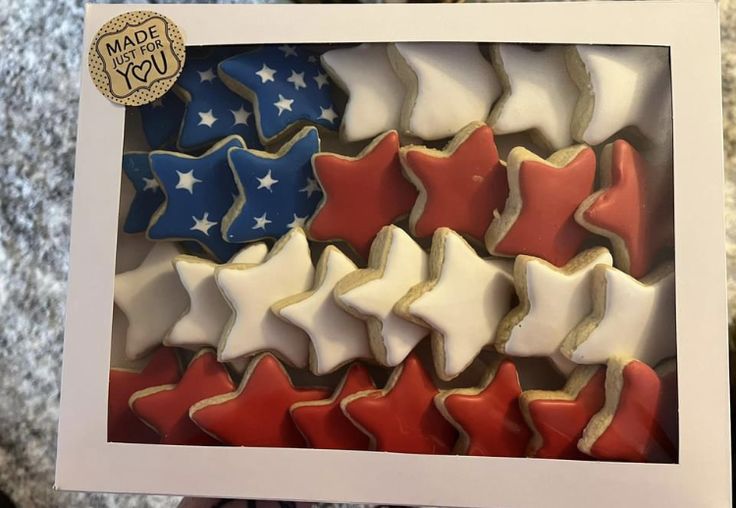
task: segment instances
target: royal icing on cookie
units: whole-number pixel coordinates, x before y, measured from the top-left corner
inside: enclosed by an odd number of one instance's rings
[[[429,279],[411,288],[405,296],[398,301],[394,309],[396,313],[431,328],[434,361],[436,370],[440,378],[449,380],[463,372],[485,346],[493,342],[498,324],[510,308],[514,294],[513,280],[511,276],[512,263],[508,261],[488,260],[479,257],[470,245],[458,234],[446,228],[441,228],[435,233],[429,260]]]
[[[511,457],[525,457],[531,433],[524,420],[519,407],[518,399],[521,393],[521,388],[516,368],[511,361],[505,360],[491,365],[478,388],[464,388],[441,391],[435,398],[435,403],[439,410],[458,431],[460,436],[454,453],[471,455]]]
[[[656,255],[664,248],[674,246],[672,221],[673,217],[672,193],[656,183],[656,177],[645,160],[630,144],[623,140],[618,140],[605,147],[601,156],[601,189],[590,196],[580,205],[575,215],[576,221],[592,232],[608,237],[611,242],[617,267],[639,279],[650,271]]]
[[[603,266],[594,267],[593,278],[593,312],[574,328],[566,338],[560,350],[575,363],[586,364],[604,363],[614,356],[635,358],[654,366],[661,360],[676,355],[675,302],[675,282],[674,263],[670,262],[662,265],[640,281],[614,268]]]
[[[338,86],[344,90],[349,97],[345,110],[340,132],[343,139],[350,142],[371,138],[389,130],[398,129],[404,93],[403,85],[393,69],[388,56],[387,43],[374,43],[328,51],[321,56],[322,65]]]
[[[644,363],[634,360],[616,358],[609,361],[606,376],[606,404],[589,422],[578,445],[582,451],[596,458],[606,460],[620,460],[636,462],[655,461],[672,461],[674,457],[674,446],[669,441],[658,418],[661,388],[661,382],[655,371]]]
[[[228,150],[235,147],[242,148],[246,145],[239,136],[232,136],[222,140],[201,156],[195,157],[173,152],[154,151],[150,155],[151,168],[161,184],[167,199],[153,217],[147,233],[150,239],[181,239],[197,241],[222,262],[236,253],[239,247],[226,242],[222,236],[222,219],[233,203],[237,188],[228,164],[227,157]]]
[[[309,389],[295,388],[284,368],[275,357],[269,354],[262,354],[254,359],[248,367],[237,391],[220,395],[198,402],[191,407],[189,414],[192,420],[208,434],[229,445],[242,446],[287,447],[297,448],[306,446],[304,438],[294,424],[289,415],[289,408],[294,404],[301,401],[322,399],[329,393],[326,389],[318,388]]]
[[[494,106],[488,121],[497,135],[530,131],[535,139],[548,148],[556,150],[572,145],[573,141],[570,129],[573,113],[578,96],[578,90],[568,73],[565,60],[566,46],[548,45],[542,50],[531,49],[526,45],[506,44],[496,44],[492,50],[492,61],[503,85],[504,93]]]
[[[214,350],[204,349],[194,357],[178,384],[170,384],[144,389],[133,394],[129,400],[130,407],[136,415],[154,429],[160,435],[162,444],[194,445],[213,445],[218,443],[196,426],[189,417],[189,408],[197,402],[216,395],[233,391],[235,387],[224,366],[217,362]]]
[[[218,65],[222,60],[246,49],[237,47],[225,47],[211,50],[208,54],[200,58],[187,58],[186,63],[177,81],[177,91],[186,101],[186,109],[179,134],[178,145],[183,151],[208,146],[230,135],[237,135],[243,138],[249,147],[260,146],[256,130],[252,103],[227,88],[218,75]]]
[[[509,196],[502,214],[492,222],[485,236],[485,244],[490,253],[503,256],[512,256],[524,254],[540,257],[557,266],[562,266],[577,254],[588,232],[574,221],[574,213],[582,201],[592,192],[596,169],[595,154],[591,148],[580,145],[558,151],[545,160],[522,147],[514,148],[509,155],[507,171],[509,187]]]
[[[217,347],[224,327],[232,312],[217,287],[214,275],[217,264],[195,256],[181,255],[174,258],[174,265],[181,282],[189,297],[189,308],[174,325],[164,341],[166,345],[190,348],[198,348],[204,346]],[[258,243],[245,248],[231,259],[230,263],[258,264],[266,257],[268,250],[266,244]]]
[[[268,45],[258,50],[235,56],[219,63],[219,75],[230,89],[252,101],[255,107],[256,123],[261,140],[265,143],[272,141],[295,124],[306,122],[317,124],[329,130],[337,130],[341,120],[332,101],[330,80],[316,58],[303,49],[284,44],[280,46]]]
[[[597,366],[586,366],[575,369],[562,391],[549,391],[533,390],[522,392],[519,401],[522,412],[533,433],[527,452],[530,457],[564,459],[584,459],[588,457],[577,448],[577,443],[590,419],[603,407],[605,400],[605,369]]]
[[[164,201],[164,196],[159,183],[151,170],[147,151],[123,154],[122,167],[125,174],[133,186],[135,193],[128,209],[123,228],[123,232],[131,234],[145,232],[153,215]]]
[[[482,241],[485,233],[495,213],[502,211],[508,194],[508,187],[505,165],[500,161],[491,128],[482,123],[472,123],[459,132],[443,151],[414,146],[401,147],[400,158],[406,175],[417,188],[419,195],[410,214],[410,226],[413,234],[420,237],[431,236],[438,227],[448,227],[460,233]]]
[[[558,349],[567,335],[592,309],[592,275],[594,267],[601,264],[610,266],[613,258],[606,249],[601,247],[583,251],[560,269],[542,259],[523,255],[516,258],[514,270],[516,291],[519,296],[519,305],[503,318],[498,328],[495,345],[500,352],[515,356],[537,356],[548,357],[563,373],[569,373],[575,366]]]
[[[355,359],[372,358],[367,328],[365,322],[348,313],[338,305],[333,296],[334,287],[343,277],[357,270],[355,264],[336,247],[328,246],[323,252],[317,265],[313,288],[306,292],[291,296],[274,304],[271,310],[278,316],[308,333],[311,342],[309,363],[312,372],[318,375],[326,374]]]
[[[402,362],[412,350],[428,333],[427,329],[400,317],[393,312],[394,305],[411,287],[424,280],[427,275],[427,255],[419,245],[415,243],[407,233],[395,226],[386,226],[380,232],[372,246],[367,268],[355,271],[347,275],[336,284],[334,293],[338,303],[349,312],[357,317],[367,320],[371,347],[376,360],[387,366],[395,366]]]
[[[403,131],[425,140],[434,140],[453,136],[472,121],[485,121],[489,114],[491,106],[501,93],[501,87],[490,63],[483,57],[477,44],[472,43],[416,42],[406,42],[389,45],[389,55],[395,70],[406,89],[401,118],[401,127]]]
[[[273,303],[294,294],[306,291],[313,283],[314,270],[310,256],[309,246],[303,231],[299,228],[294,228],[277,242],[262,263],[258,265],[230,264],[217,267],[215,274],[216,283],[234,312],[223,333],[218,349],[218,356],[222,362],[268,350],[272,351],[288,362],[299,368],[306,367],[308,355],[308,336],[300,329],[278,318],[269,308]]]
[[[573,138],[591,145],[600,144],[624,128],[633,126],[650,139],[660,139],[661,132],[668,129],[665,124],[671,124],[671,92],[668,48],[649,46],[619,46],[579,45],[568,49],[567,62],[571,75],[580,91],[572,125]]]
[[[109,375],[108,410],[107,419],[108,433],[107,438],[109,442],[154,443],[159,442],[159,436],[149,427],[142,422],[130,409],[128,402],[133,393],[149,387],[178,382],[180,375],[180,368],[179,361],[174,350],[169,348],[159,348],[151,357],[147,365],[140,371],[118,368],[111,368]]]
[[[318,153],[320,141],[315,127],[305,127],[275,153],[246,149],[230,149],[228,159],[238,187],[238,195],[232,207],[223,220],[223,232],[225,240],[235,243],[246,242],[266,237],[280,237],[294,227],[303,227],[314,211],[322,196],[321,191],[313,175],[311,160],[313,154]]]
[[[370,443],[369,438],[351,423],[343,413],[340,407],[341,402],[347,397],[361,391],[374,390],[375,386],[366,368],[360,364],[356,363],[351,365],[342,380],[329,399],[300,402],[293,405],[290,411],[292,419],[307,441],[308,445],[314,448],[354,450],[368,450]]]
[[[329,153],[320,153],[313,157],[314,171],[324,192],[323,200],[308,225],[308,232],[312,239],[321,241],[344,240],[360,254],[366,258],[372,242],[382,227],[392,223],[409,212],[417,197],[416,191],[410,182],[402,176],[399,158],[399,136],[394,130],[375,138],[356,158]]]
[[[411,355],[399,366],[395,368],[383,390],[370,390],[359,392],[345,398],[341,403],[342,410],[355,425],[371,438],[372,449],[380,451],[432,454],[450,454],[458,435],[453,427],[436,408],[433,401],[438,390],[416,355]]]
[[[137,269],[115,275],[114,301],[128,319],[128,327],[126,335],[126,355],[131,359],[140,358],[162,343],[167,332],[186,309],[187,296],[172,265],[172,261],[180,254],[178,248],[171,242],[157,242]]]
[[[147,142],[151,149],[169,149],[175,146],[184,114],[185,107],[184,103],[176,94],[173,89],[151,103],[139,107],[142,129]]]

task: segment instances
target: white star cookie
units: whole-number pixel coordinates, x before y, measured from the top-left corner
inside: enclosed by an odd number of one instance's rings
[[[600,144],[624,128],[634,126],[648,139],[660,139],[661,133],[671,122],[670,68],[667,48],[638,46],[616,46],[578,45],[568,49],[567,58],[568,69],[580,92],[572,124],[572,135],[577,140],[592,145]]]
[[[577,364],[601,364],[615,356],[636,358],[652,366],[676,354],[675,297],[675,283],[674,262],[667,262],[639,281],[619,270],[606,266],[595,267],[593,274],[593,312],[578,324],[568,335],[562,345],[561,352]]]
[[[439,378],[450,381],[464,371],[483,348],[493,342],[498,323],[509,310],[514,293],[511,261],[490,260],[479,257],[470,245],[458,234],[447,228],[439,228],[434,234],[429,261],[429,279],[413,287],[394,307],[396,313],[419,324],[432,328],[431,336],[434,362]]]
[[[338,305],[333,296],[334,285],[346,275],[357,270],[355,264],[334,246],[328,246],[323,252],[317,265],[313,289],[309,291],[292,296],[278,302],[272,306],[272,311],[281,318],[302,329],[309,335],[311,341],[309,365],[313,373],[317,375],[326,374],[355,359],[371,358],[367,328],[365,322],[348,313]]]
[[[527,46],[511,44],[497,44],[492,47],[492,59],[494,67],[502,82],[504,91],[502,96],[494,106],[488,121],[493,128],[495,134],[507,134],[529,131],[538,142],[550,149],[557,150],[574,144],[571,132],[573,113],[578,96],[578,90],[568,73],[565,61],[565,46],[551,45],[540,51],[531,50]]]
[[[230,264],[217,267],[215,271],[216,283],[225,299],[233,310],[233,314],[225,327],[218,348],[219,361],[227,361],[244,356],[250,356],[263,351],[272,351],[289,363],[299,368],[306,368],[308,355],[308,337],[302,330],[276,317],[270,310],[270,306],[275,302],[291,295],[305,291],[312,285],[314,270],[306,237],[300,228],[294,228],[274,244],[264,261],[260,265]]]
[[[367,268],[350,273],[337,283],[334,294],[339,304],[353,315],[367,321],[371,348],[377,360],[385,366],[395,366],[401,363],[412,350],[427,334],[427,329],[404,319],[393,312],[394,305],[413,286],[424,280],[427,275],[427,256],[420,246],[414,242],[408,234],[398,227],[390,225],[381,230],[372,244]]]
[[[167,332],[185,310],[187,303],[187,294],[181,284],[172,264],[173,259],[181,253],[173,242],[157,242],[138,268],[116,275],[114,289],[114,302],[128,318],[125,349],[126,355],[131,359],[137,359],[145,355],[157,346],[161,344]]]
[[[395,43],[389,46],[389,56],[396,72],[406,88],[401,117],[401,129],[407,133],[425,140],[435,140],[453,136],[469,123],[487,119],[493,103],[501,93],[501,87],[491,65],[482,55],[476,43],[420,42]]]
[[[522,255],[515,258],[514,277],[519,303],[500,323],[496,339],[496,347],[499,352],[515,356],[527,357],[531,356],[548,357],[559,370],[567,374],[575,367],[558,349],[567,335],[592,309],[592,280],[594,267],[598,265],[612,266],[612,257],[607,249],[600,247],[587,250],[579,254],[560,269],[540,258]]]
[[[215,282],[215,270],[218,264],[195,256],[182,255],[176,257],[173,262],[182,284],[189,296],[189,307],[171,329],[164,341],[164,345],[196,349],[207,346],[217,347],[224,327],[232,311],[223,298]],[[263,261],[269,250],[263,242],[246,247],[232,258],[229,263],[257,264]]]
[[[388,55],[387,44],[382,43],[362,44],[356,47],[332,50],[323,54],[321,58],[322,65],[333,79],[349,96],[340,129],[343,140],[350,142],[372,138],[387,131],[398,129],[404,93],[402,84],[392,67]]]

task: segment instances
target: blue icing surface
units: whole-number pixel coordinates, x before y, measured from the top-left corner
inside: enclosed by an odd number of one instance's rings
[[[331,85],[326,73],[319,63],[319,58],[296,46],[284,44],[280,46],[270,45],[253,52],[241,54],[225,60],[219,65],[220,73],[251,91],[256,98],[259,129],[263,138],[271,139],[296,122],[305,121],[318,124],[332,130],[337,130],[340,121],[331,97]]]
[[[144,134],[149,145],[152,149],[173,148],[175,145],[182,121],[185,108],[183,101],[172,91],[170,91],[154,102],[139,107]]]
[[[244,242],[267,237],[278,238],[295,226],[304,227],[305,222],[310,218],[321,199],[322,193],[312,171],[311,158],[313,154],[318,152],[320,143],[316,127],[307,127],[298,133],[275,155],[268,156],[263,152],[233,148],[229,152],[230,165],[245,194],[245,203],[232,220],[225,231],[225,238],[232,242]]]
[[[188,59],[176,83],[189,97],[179,135],[179,148],[186,150],[207,146],[229,135],[240,135],[249,147],[260,147],[255,124],[252,104],[226,87],[216,73],[219,62],[235,53],[242,52],[244,48],[224,48],[211,51],[206,57]]]
[[[151,168],[161,184],[166,195],[165,207],[162,214],[152,223],[148,230],[148,236],[152,239],[177,239],[197,241],[221,261],[228,260],[240,247],[224,241],[221,229],[222,218],[230,208],[238,191],[231,171],[228,164],[227,151],[233,147],[244,148],[244,144],[241,138],[233,136],[223,140],[199,158],[171,152],[151,152],[150,157]]]
[[[127,233],[137,233],[144,232],[148,227],[151,218],[154,213],[164,201],[164,195],[157,180],[151,170],[149,162],[148,153],[130,153],[123,155],[122,164],[123,170],[135,189],[135,194],[129,208],[123,229]]]

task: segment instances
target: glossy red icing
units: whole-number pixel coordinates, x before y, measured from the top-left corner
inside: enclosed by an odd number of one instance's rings
[[[528,406],[528,411],[535,428],[542,438],[542,446],[532,455],[541,458],[572,459],[584,459],[588,456],[578,450],[577,444],[591,418],[603,407],[605,400],[605,369],[600,368],[588,381],[574,400],[539,398],[531,401]]]
[[[420,237],[431,236],[437,228],[448,227],[460,233],[482,240],[493,217],[494,210],[502,211],[508,195],[508,185],[505,166],[501,164],[491,128],[484,124],[475,129],[449,156],[435,156],[420,149],[407,150],[403,156],[403,162],[421,183],[426,192],[426,204],[414,227],[416,235]]]
[[[176,383],[180,377],[180,365],[174,349],[161,347],[152,356],[149,362],[141,372],[112,368],[109,374],[108,415],[108,441],[113,442],[146,443],[157,443],[160,439],[158,434],[140,420],[131,410],[128,403],[131,396],[137,391],[157,385]]]
[[[495,251],[505,255],[525,254],[540,257],[557,266],[562,266],[577,254],[588,232],[574,220],[574,213],[583,200],[591,194],[596,172],[595,154],[591,148],[583,149],[567,166],[558,168],[545,163],[531,160],[523,162],[519,169],[519,185],[521,208],[519,215],[504,237],[496,244]]]
[[[212,445],[218,442],[203,432],[189,418],[189,408],[195,403],[207,398],[232,391],[234,385],[224,366],[218,362],[213,351],[207,349],[193,359],[178,384],[154,393],[138,397],[134,395],[131,401],[131,408],[139,417],[155,428],[161,437],[161,443],[166,444],[191,445]]]
[[[341,401],[347,396],[362,391],[376,388],[366,368],[359,364],[353,364],[347,372],[341,384],[330,399],[305,403],[291,408],[291,415],[297,427],[302,433],[311,447],[328,449],[369,450],[369,438],[352,424],[343,413],[340,407]]]
[[[399,136],[394,130],[384,135],[371,151],[356,159],[328,153],[317,154],[313,159],[314,170],[325,192],[324,201],[310,222],[308,232],[311,238],[324,241],[342,238],[360,254],[367,257],[373,240],[382,227],[407,214],[413,206],[417,193],[411,183],[402,176],[398,152],[399,148]]]
[[[527,446],[532,434],[524,420],[519,407],[518,399],[521,392],[517,371],[512,361],[505,360],[499,366],[491,382],[478,395],[453,394],[445,397],[443,403],[446,411],[459,425],[469,437],[468,455],[512,457],[522,457],[526,455]]]
[[[323,388],[307,389],[295,388],[280,362],[272,354],[264,354],[255,358],[249,367],[237,392],[231,398],[192,410],[191,416],[197,425],[226,444],[240,446],[285,447],[303,447],[307,444],[289,415],[289,410],[292,405],[301,401],[324,399],[330,392]]]
[[[376,449],[380,451],[433,454],[446,454],[450,453],[457,438],[457,433],[452,425],[446,421],[434,404],[433,400],[438,390],[416,355],[410,355],[393,373],[387,389],[371,391],[360,397],[343,403],[343,409],[350,418],[375,439]]]

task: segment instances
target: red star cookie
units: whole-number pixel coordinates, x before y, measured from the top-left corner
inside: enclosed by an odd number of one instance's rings
[[[408,146],[400,148],[400,157],[405,173],[419,191],[419,196],[410,214],[410,227],[413,234],[419,237],[431,236],[439,227],[448,227],[461,234],[482,240],[494,215],[494,211],[502,212],[508,193],[508,186],[505,167],[500,161],[491,128],[484,123],[473,122],[459,132],[443,151],[435,150],[420,146]]]
[[[144,443],[158,443],[160,439],[156,433],[146,425],[130,410],[129,399],[136,392],[143,389],[164,384],[175,383],[180,379],[180,364],[174,349],[161,347],[152,355],[148,364],[140,371],[116,368],[111,368],[109,376],[108,413],[108,441],[113,442]]]
[[[661,382],[656,372],[646,364],[637,360],[613,358],[608,363],[605,386],[606,402],[604,406],[589,422],[578,445],[580,450],[598,459],[640,462],[650,461],[669,462],[674,456],[674,447],[667,437],[658,418],[660,404]]]
[[[491,365],[479,388],[445,390],[435,397],[435,403],[440,411],[461,434],[454,451],[461,454],[487,456],[518,457],[525,456],[531,433],[523,418],[518,402],[521,391],[517,370],[511,361],[505,360]]]
[[[264,353],[253,359],[249,365],[237,390],[202,401],[192,406],[189,413],[193,421],[203,430],[226,444],[238,446],[283,447],[305,447],[306,443],[289,415],[289,408],[299,401],[322,399],[329,395],[328,390],[322,388],[306,389],[295,388],[281,363],[272,354]]]
[[[509,187],[509,196],[502,214],[493,220],[485,236],[486,247],[491,254],[506,256],[524,254],[540,257],[557,266],[562,266],[577,254],[588,232],[574,220],[575,211],[583,200],[592,192],[596,169],[595,154],[592,149],[583,145],[577,145],[556,152],[546,160],[521,147],[514,148],[509,155],[507,171]]]
[[[292,406],[290,410],[292,419],[311,447],[327,449],[368,450],[370,445],[368,437],[354,426],[345,416],[340,408],[341,401],[348,396],[360,391],[376,389],[366,367],[356,363],[349,368],[342,381],[335,390],[331,398],[323,400],[298,402]]]
[[[639,279],[650,271],[655,255],[664,248],[673,245],[672,213],[673,207],[671,192],[658,185],[654,185],[652,171],[645,159],[625,140],[618,140],[604,148],[601,157],[601,181],[602,189],[594,193],[582,202],[575,215],[576,221],[589,230],[610,239],[617,267]]]
[[[178,384],[171,384],[148,388],[134,393],[130,399],[130,407],[135,414],[158,432],[161,437],[160,442],[164,444],[193,445],[212,445],[218,443],[198,428],[189,418],[189,408],[195,403],[218,394],[229,392],[234,389],[234,385],[225,367],[217,361],[215,351],[203,348],[192,360]]]
[[[438,390],[417,356],[413,354],[407,357],[403,364],[395,368],[383,390],[368,390],[346,397],[341,403],[341,408],[351,421],[370,437],[372,444],[371,449],[393,452],[435,454],[450,454],[457,437],[457,433],[454,428],[435,407],[433,400]]]
[[[383,226],[390,224],[410,211],[418,195],[412,184],[403,177],[398,154],[399,148],[399,138],[396,131],[390,131],[374,139],[356,158],[329,153],[317,153],[312,159],[315,174],[324,192],[323,199],[308,225],[309,236],[315,240],[326,241],[338,239],[346,241],[362,256],[367,257],[372,241]]]
[[[599,366],[576,367],[562,391],[550,391],[534,390],[523,392],[520,397],[520,406],[527,423],[533,432],[527,453],[530,457],[565,459],[583,459],[588,457],[577,448],[578,441],[591,418],[603,407],[605,399],[605,369]]]

